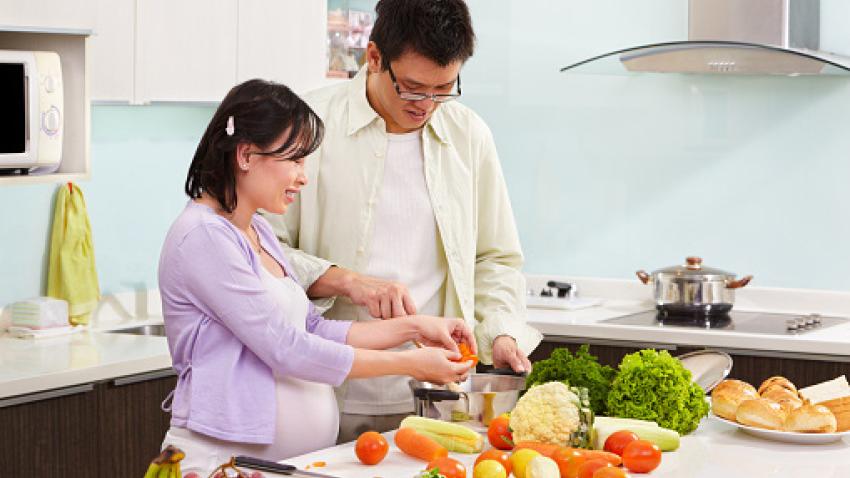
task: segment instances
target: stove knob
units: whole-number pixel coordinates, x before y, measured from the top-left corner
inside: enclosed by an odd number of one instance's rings
[[[798,324],[796,320],[797,319],[789,319],[787,320],[786,321],[786,329],[789,331],[796,331],[798,328]]]
[[[814,325],[819,326],[820,326],[822,322],[822,318],[820,314],[814,313],[815,314],[810,314],[811,319],[812,318]]]

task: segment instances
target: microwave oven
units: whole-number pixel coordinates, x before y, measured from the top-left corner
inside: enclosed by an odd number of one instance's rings
[[[62,73],[59,55],[55,52],[33,51],[0,50],[0,127],[0,174],[25,174],[55,171],[59,166],[62,154],[64,106]]]

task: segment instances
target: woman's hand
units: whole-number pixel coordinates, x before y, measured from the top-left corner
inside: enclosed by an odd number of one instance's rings
[[[453,362],[452,360],[460,358],[460,354],[442,348],[430,347],[423,347],[402,352],[406,358],[408,374],[417,380],[440,384],[452,382],[462,382],[466,379],[472,367],[472,362]]]
[[[468,344],[473,354],[477,354],[477,349],[472,332],[463,319],[457,318],[448,318],[428,316],[415,316],[410,318],[416,325],[419,336],[417,338],[422,344],[435,347],[442,347],[452,352],[459,353],[457,344],[466,342]]]

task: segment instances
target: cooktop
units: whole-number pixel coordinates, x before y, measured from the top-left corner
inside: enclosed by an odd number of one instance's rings
[[[776,335],[797,335],[834,326],[848,322],[848,318],[825,316],[818,314],[789,314],[741,311],[732,310],[729,314],[717,317],[697,317],[665,316],[656,311],[652,310],[600,321],[613,324],[671,328],[679,327],[686,328],[697,328],[725,332],[737,332]]]

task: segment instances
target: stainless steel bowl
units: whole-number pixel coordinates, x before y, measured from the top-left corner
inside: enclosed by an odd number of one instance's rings
[[[525,376],[509,371],[498,370],[488,373],[474,373],[464,382],[458,384],[457,391],[449,390],[446,386],[413,380],[408,381],[414,397],[416,415],[447,421],[465,421],[461,419],[483,422],[489,418],[512,410],[518,399],[520,391],[525,388]]]

